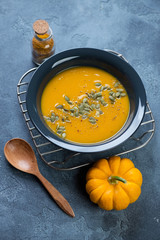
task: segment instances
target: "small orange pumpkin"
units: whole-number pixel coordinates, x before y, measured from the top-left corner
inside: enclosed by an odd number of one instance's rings
[[[86,190],[90,197],[91,201],[98,204],[100,208],[107,210],[113,210],[111,209],[120,210],[127,208],[129,204],[135,202],[139,197],[141,193],[142,175],[140,171],[136,168],[131,160],[126,158],[121,159],[119,156],[114,156],[109,158],[109,160],[101,159],[94,164],[88,171],[86,177],[87,182],[86,185]]]

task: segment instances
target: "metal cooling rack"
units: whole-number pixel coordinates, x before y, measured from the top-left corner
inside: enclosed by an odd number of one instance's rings
[[[77,153],[66,150],[57,146],[49,141],[41,135],[32,123],[29,117],[26,106],[26,96],[28,85],[31,79],[27,76],[38,68],[32,68],[25,73],[20,79],[17,86],[17,94],[20,107],[22,112],[29,131],[34,144],[40,156],[45,163],[52,168],[59,170],[72,170],[86,166],[92,163],[97,159],[101,157],[108,157],[112,155],[122,155],[127,154],[142,148],[147,145],[152,138],[154,134],[155,130],[155,121],[150,107],[148,101],[146,104],[146,110],[145,115],[143,121],[138,129],[133,136],[128,139],[125,143],[110,151],[95,154],[89,154]],[[126,60],[122,55],[112,51],[109,51],[117,55],[126,61]]]

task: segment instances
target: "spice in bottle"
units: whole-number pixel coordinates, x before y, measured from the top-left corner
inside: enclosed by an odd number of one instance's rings
[[[40,64],[49,57],[54,54],[55,50],[55,48],[53,36],[52,31],[47,21],[43,20],[38,20],[33,24],[34,36],[32,40],[32,61],[38,65]]]

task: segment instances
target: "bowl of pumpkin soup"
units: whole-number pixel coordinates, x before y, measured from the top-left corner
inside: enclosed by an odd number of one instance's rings
[[[38,67],[32,78],[28,88],[26,102],[29,115],[33,123],[40,133],[50,141],[59,146],[72,151],[83,152],[97,152],[109,150],[121,144],[129,138],[138,128],[144,116],[146,101],[146,96],[143,84],[139,76],[136,72],[126,61],[111,53],[99,49],[83,48],[78,49],[72,49],[53,56]]]

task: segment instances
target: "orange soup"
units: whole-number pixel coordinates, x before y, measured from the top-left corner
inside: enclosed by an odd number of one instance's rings
[[[110,138],[116,134],[124,125],[129,115],[129,99],[126,91],[121,83],[112,75],[103,70],[93,67],[84,66],[78,67],[71,68],[59,73],[50,80],[43,91],[41,101],[41,108],[44,119],[52,131],[59,136],[67,140],[79,143],[96,143]]]

